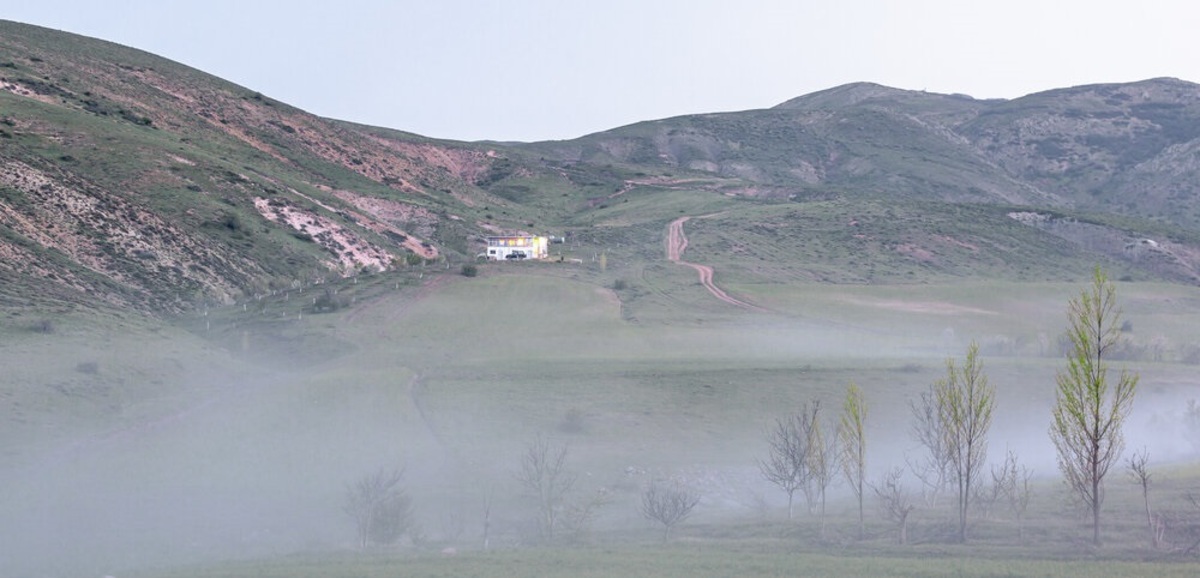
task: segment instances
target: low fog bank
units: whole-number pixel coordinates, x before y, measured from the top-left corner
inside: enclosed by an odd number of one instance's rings
[[[471,454],[461,446],[447,447],[403,403],[409,394],[402,384],[381,415],[361,405],[340,405],[327,399],[305,401],[314,411],[288,407],[275,414],[262,407],[294,394],[287,379],[240,386],[238,391],[174,420],[100,439],[39,466],[6,472],[7,490],[0,502],[6,576],[119,574],[129,569],[314,552],[355,552],[355,526],[344,510],[346,485],[380,468],[402,468],[425,548],[481,548],[485,503],[493,499],[491,547],[514,547],[538,541],[530,503],[514,477],[530,431],[525,423],[479,423],[478,433],[491,432],[485,451]],[[636,511],[639,492],[654,479],[672,479],[695,489],[702,497],[694,523],[781,518],[785,497],[761,478],[755,462],[767,454],[761,435],[772,416],[764,415],[761,421],[727,434],[729,444],[680,448],[677,462],[656,462],[631,446],[625,461],[593,434],[548,430],[551,441],[569,446],[568,467],[579,476],[576,498],[604,491],[613,499],[595,518],[594,531],[629,529],[652,536],[653,527]],[[999,388],[999,405],[990,439],[990,461],[997,464],[1010,449],[1043,480],[1057,479],[1053,450],[1046,435],[1051,395],[1025,400],[1004,396],[1005,378],[1019,375],[1045,381],[1047,370],[1009,372],[998,369],[992,381]],[[1127,425],[1129,448],[1147,446],[1156,463],[1193,458],[1197,449],[1184,441],[1182,415],[1191,387],[1157,384],[1151,379]],[[904,429],[908,408],[876,405],[869,423],[868,480],[877,481],[885,471],[918,457],[921,450]],[[932,369],[900,381],[907,391],[918,391]],[[845,509],[848,491],[836,485],[830,493],[832,507]],[[461,419],[494,420],[492,415],[438,416],[445,423]],[[368,397],[387,406],[376,390],[343,393]]]
[[[0,547],[6,576],[79,575],[115,575],[132,568],[271,556],[311,550],[326,551],[352,548],[355,529],[343,510],[346,485],[365,473],[381,467],[409,467],[406,480],[415,488],[428,482],[445,461],[398,419],[392,424],[332,407],[326,413],[314,402],[312,412],[291,407],[272,409],[291,395],[289,379],[278,379],[263,383],[241,383],[227,394],[173,418],[97,436],[38,463],[5,471],[6,492],[0,499]]]
[[[196,362],[185,359],[169,371],[128,371],[111,381],[110,392],[140,392],[104,418],[79,408],[97,404],[85,395],[48,408],[22,425],[57,432],[0,468],[6,487],[0,498],[0,563],[6,576],[116,575],[132,569],[306,553],[350,553],[358,550],[355,524],[345,510],[348,487],[373,472],[403,470],[402,488],[412,500],[415,525],[398,547],[428,551],[482,548],[486,521],[491,548],[515,548],[539,542],[535,508],[516,477],[523,453],[538,435],[568,450],[566,466],[579,479],[569,498],[573,505],[602,497],[586,531],[657,540],[657,529],[637,511],[641,493],[651,482],[667,480],[694,489],[701,497],[693,523],[781,521],[787,498],[761,476],[757,462],[767,456],[766,430],[805,402],[820,401],[828,424],[835,420],[850,381],[862,387],[867,403],[868,481],[919,459],[923,450],[912,438],[910,405],[933,381],[944,377],[946,357],[961,358],[973,336],[943,316],[921,324],[869,325],[752,316],[716,326],[699,321],[663,329],[637,327],[599,336],[572,330],[559,340],[525,338],[488,349],[501,330],[460,339],[452,330],[438,340],[373,333],[385,346],[332,363],[249,369],[211,352]],[[1059,477],[1049,431],[1055,373],[1065,362],[1045,355],[1014,355],[984,356],[984,369],[998,393],[995,420],[989,438],[989,465],[999,464],[1011,450],[1041,483],[1055,484]],[[1154,466],[1197,460],[1200,450],[1187,403],[1200,395],[1190,367],[1162,363],[1128,367],[1142,373],[1142,388],[1126,427],[1127,452],[1146,447]],[[133,358],[187,359],[188,343],[153,346],[126,343],[102,354],[71,358],[73,381],[30,375],[28,383],[76,385],[136,363]],[[831,511],[848,509],[849,493],[843,484],[831,489]],[[537,355],[522,355],[535,342]]]

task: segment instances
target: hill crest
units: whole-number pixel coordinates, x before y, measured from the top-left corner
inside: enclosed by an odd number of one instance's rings
[[[594,252],[607,251],[604,238],[625,246],[658,246],[664,225],[684,212],[728,207],[730,199],[770,204],[862,199],[896,204],[931,203],[948,213],[963,203],[1017,208],[1104,223],[1114,237],[1168,236],[1190,244],[1200,226],[1200,86],[1175,79],[1064,88],[1010,100],[985,100],[854,83],[795,98],[768,109],[651,120],[567,141],[535,143],[463,143],[321,118],[229,82],[136,49],[28,25],[0,21],[0,255],[0,300],[14,307],[107,306],[176,313],[206,301],[225,302],[300,282],[385,270],[433,260],[462,263],[472,260],[485,234],[538,231],[594,240]],[[1143,271],[1174,280],[1191,279],[1196,265],[1189,256],[1173,270]],[[632,201],[641,209],[633,214],[615,205]],[[862,278],[861,271],[829,278]]]

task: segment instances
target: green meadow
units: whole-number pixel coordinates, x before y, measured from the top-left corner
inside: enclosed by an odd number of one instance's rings
[[[585,263],[484,264],[476,278],[432,267],[308,287],[187,315],[170,326],[130,325],[119,335],[86,323],[16,340],[5,350],[33,355],[37,363],[13,367],[22,384],[48,380],[64,391],[11,388],[6,450],[13,464],[3,515],[34,526],[15,541],[32,550],[52,538],[68,541],[100,571],[153,576],[333,576],[698,575],[1065,576],[1182,575],[1193,570],[1190,543],[1195,449],[1187,439],[1183,408],[1198,393],[1186,356],[1200,313],[1200,292],[1177,285],[1118,283],[1130,340],[1159,349],[1119,364],[1142,374],[1142,390],[1127,432],[1129,448],[1148,448],[1156,474],[1152,508],[1179,513],[1169,535],[1175,551],[1150,548],[1140,492],[1121,470],[1109,475],[1103,548],[1086,547],[1087,526],[1060,481],[1046,434],[1067,300],[1082,287],[1074,283],[969,282],[915,285],[727,284],[725,289],[766,309],[749,311],[717,303],[681,266],[649,264],[621,289],[612,284],[629,273]],[[920,452],[910,435],[910,401],[944,373],[945,359],[962,356],[971,341],[979,342],[998,400],[989,453],[997,461],[1010,449],[1034,471],[1034,502],[1020,526],[1001,505],[977,514],[968,545],[951,544],[951,497],[916,502],[908,545],[895,545],[894,528],[867,494],[867,536],[855,538],[856,504],[844,485],[832,488],[825,521],[799,503],[795,519],[787,521],[783,493],[761,479],[756,462],[766,455],[765,430],[805,402],[819,401],[831,423],[851,381],[866,394],[869,479],[904,464]],[[538,540],[530,503],[514,477],[524,448],[539,435],[568,449],[566,466],[579,477],[570,499],[606,496],[587,526],[566,531],[550,545]],[[346,485],[368,472],[402,467],[419,529],[392,549],[356,552],[352,525],[342,509]],[[694,514],[663,544],[660,532],[637,512],[642,489],[660,478],[686,483],[703,496]],[[327,292],[341,305],[333,312],[313,313],[313,299]],[[491,503],[488,551],[482,549],[484,502]],[[63,521],[37,526],[38,517]]]

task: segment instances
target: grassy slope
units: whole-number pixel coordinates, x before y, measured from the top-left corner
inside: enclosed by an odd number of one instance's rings
[[[349,529],[338,511],[339,490],[350,477],[384,464],[409,463],[413,493],[428,504],[424,520],[434,538],[448,540],[438,512],[465,508],[432,505],[474,503],[486,487],[501,495],[497,523],[519,536],[524,506],[509,476],[523,443],[541,432],[572,445],[572,463],[589,474],[581,491],[612,487],[618,503],[600,518],[602,527],[645,527],[633,508],[640,486],[656,475],[681,475],[700,482],[714,500],[696,521],[716,525],[730,512],[739,517],[778,497],[754,473],[763,429],[786,409],[818,397],[834,408],[848,381],[863,385],[873,406],[874,462],[892,461],[908,445],[891,433],[907,428],[906,400],[941,374],[941,362],[976,338],[992,353],[1035,355],[1061,330],[1066,299],[1093,264],[1085,254],[1015,224],[998,209],[831,200],[800,203],[750,203],[689,187],[639,185],[590,203],[580,175],[564,195],[538,197],[548,216],[588,203],[568,230],[571,240],[551,252],[581,263],[486,264],[473,280],[443,269],[421,269],[338,282],[184,317],[178,324],[224,349],[206,357],[220,377],[185,380],[191,361],[154,372],[122,358],[145,351],[146,366],[173,355],[139,343],[105,343],[94,356],[78,345],[112,321],[102,315],[61,317],[92,332],[76,340],[52,334],[30,342],[19,317],[9,327],[12,360],[39,347],[52,372],[14,382],[16,395],[37,395],[44,407],[32,423],[66,431],[51,435],[13,424],[18,462],[96,433],[127,441],[129,424],[151,423],[152,443],[126,441],[89,445],[93,458],[68,453],[72,476],[55,488],[79,498],[48,510],[69,521],[74,507],[127,520],[131,535],[95,544],[89,555],[117,567],[231,556],[269,556],[282,551],[340,549]],[[1200,299],[1190,287],[1123,283],[1121,291],[1138,339],[1161,335],[1174,348],[1193,342]],[[989,358],[988,369],[1007,393],[1000,402],[1014,415],[1046,413],[1054,360]],[[687,214],[690,244],[684,259],[716,266],[718,285],[771,311],[752,313],[724,306],[697,284],[694,271],[665,261],[663,239],[666,223]],[[176,547],[161,522],[123,513],[124,498],[96,507],[90,483],[122,497],[139,490],[163,507],[199,490],[176,521],[193,539],[191,547]],[[135,413],[103,396],[98,404],[35,388],[32,383],[87,384],[95,380],[75,365],[96,358],[111,395],[129,395]],[[1167,419],[1177,419],[1189,369],[1161,363],[1146,370]],[[1002,426],[1003,444],[1031,454],[1044,451],[1044,420]],[[333,314],[313,315],[307,308],[328,288],[347,306]],[[200,510],[221,511],[232,502],[246,515],[219,522]],[[132,470],[145,480],[122,489],[111,481]],[[982,258],[970,246],[986,246],[1004,257]],[[32,511],[10,503],[4,507],[18,520]],[[1052,473],[1054,464],[1042,456],[1037,470]],[[167,348],[190,351],[191,336]],[[199,407],[175,420],[159,421],[182,409]],[[978,280],[992,275],[1034,282]],[[248,543],[245,532],[273,537]]]
[[[772,551],[708,543],[658,547],[631,547],[518,551],[467,554],[450,558],[428,555],[398,559],[387,557],[352,557],[292,560],[268,563],[246,563],[172,571],[134,574],[140,576],[231,578],[251,575],[266,578],[297,576],[356,577],[370,578],[394,576],[397,571],[413,577],[474,576],[502,577],[533,576],[550,577],[673,576],[714,577],[737,576],[788,577],[797,575],[819,577],[864,576],[898,577],[1031,576],[1112,578],[1139,575],[1191,577],[1194,567],[1188,564],[1007,560],[966,557],[923,559],[904,556],[866,557]]]
[[[185,323],[259,367],[287,358],[292,370],[216,383],[204,379],[141,417],[96,414],[81,424],[64,412],[81,407],[67,397],[37,418],[43,426],[71,423],[82,431],[14,448],[27,464],[35,447],[51,448],[94,430],[112,432],[22,472],[3,511],[16,521],[32,514],[73,521],[83,512],[120,521],[128,531],[99,538],[67,531],[79,551],[104,568],[342,548],[350,531],[338,508],[342,483],[380,465],[407,463],[411,488],[432,543],[469,547],[477,538],[473,521],[458,539],[446,529],[446,512],[474,521],[476,501],[487,491],[497,495],[495,539],[500,546],[519,539],[526,507],[510,477],[523,443],[540,433],[571,445],[571,468],[585,473],[580,492],[607,486],[616,500],[598,519],[600,544],[629,529],[651,542],[655,535],[633,508],[642,484],[657,476],[681,476],[705,491],[705,503],[683,535],[704,540],[711,557],[692,573],[717,576],[750,562],[740,548],[765,549],[760,567],[767,574],[814,563],[835,571],[849,563],[910,573],[958,573],[971,555],[997,561],[970,565],[983,573],[1072,575],[1058,563],[999,561],[1014,554],[1003,520],[980,525],[979,545],[964,552],[937,546],[940,514],[921,512],[913,534],[934,542],[915,551],[887,549],[888,527],[875,520],[863,562],[784,552],[788,544],[813,544],[807,526],[731,525],[728,520],[756,520],[766,499],[768,520],[777,519],[778,494],[758,481],[753,460],[762,454],[761,433],[774,417],[816,397],[833,408],[850,380],[861,384],[871,405],[872,467],[890,467],[910,445],[893,433],[906,428],[908,398],[940,376],[943,357],[961,354],[967,340],[1027,337],[1059,328],[1073,284],[959,284],[841,289],[815,284],[776,285],[767,294],[777,313],[708,312],[718,308],[699,290],[643,306],[638,319],[629,319],[595,264],[492,264],[477,279],[422,269],[338,285],[340,298],[365,300],[332,314],[306,314],[313,291],[269,298],[264,308],[226,308]],[[1044,437],[1054,359],[987,357],[985,366],[1001,393],[993,446],[1014,448],[1043,476],[1053,476]],[[397,563],[430,573],[467,571],[487,563],[493,576],[542,563],[568,569],[608,561],[612,555],[585,548],[556,553],[512,552],[442,563],[430,558],[281,560],[258,565],[181,570],[179,576],[246,572],[366,576]],[[1120,292],[1137,335],[1162,334],[1178,341],[1193,338],[1200,295],[1179,286],[1122,284]],[[1176,420],[1192,368],[1170,364],[1142,364],[1145,407],[1131,423],[1130,445],[1151,444],[1151,420]],[[1035,549],[1016,550],[1034,558],[1071,557],[1073,539],[1084,531],[1057,515],[1057,486],[1047,479],[1037,490],[1046,507],[1029,523],[1052,526]],[[1108,530],[1138,544],[1138,499],[1130,487],[1114,480]],[[676,574],[694,558],[677,545],[648,569]],[[171,513],[170,521],[128,512],[132,498]],[[1141,558],[1137,545],[1101,551],[1104,557]],[[49,485],[24,486],[44,473],[70,474]],[[653,556],[616,541],[620,559]],[[1153,454],[1164,458],[1189,448],[1150,446]],[[75,342],[46,339],[49,357]],[[208,359],[232,370],[235,359],[216,351]],[[839,497],[833,509],[836,521],[849,513]],[[903,561],[917,551],[933,562]],[[1165,490],[1177,501],[1187,485]],[[29,533],[37,543],[49,529]]]
[[[1118,277],[1182,280],[1189,276],[1120,261],[1120,257],[1058,241],[1045,233],[1008,222],[1001,209],[941,205],[934,200],[1065,205],[1062,200],[1039,197],[944,129],[997,103],[856,85],[802,98],[773,110],[685,117],[642,123],[572,141],[523,145],[495,143],[462,144],[317,118],[251,91],[150,54],[86,38],[13,23],[0,23],[5,31],[0,47],[5,78],[54,97],[49,104],[0,90],[7,155],[37,163],[64,182],[102,188],[162,216],[175,226],[163,243],[186,237],[212,251],[200,266],[228,260],[210,274],[166,283],[146,258],[121,254],[104,232],[80,226],[117,260],[115,270],[133,278],[122,289],[94,279],[91,293],[127,292],[124,302],[154,301],[155,308],[179,311],[204,300],[225,299],[322,275],[327,252],[258,216],[249,199],[266,195],[316,212],[386,247],[393,243],[337,214],[348,208],[330,189],[407,203],[428,213],[421,235],[453,260],[471,259],[487,227],[569,235],[615,257],[614,271],[630,265],[628,281],[658,287],[654,265],[663,226],[676,216],[728,211],[724,217],[695,223],[698,232],[711,223],[709,240],[697,237],[697,250],[728,256],[720,265],[726,282],[749,283],[808,280],[860,283],[924,282],[966,277],[1030,280],[1073,279],[1099,260],[1112,265]],[[88,290],[63,296],[33,275],[6,274],[0,306],[88,304]],[[1018,119],[1056,96],[1049,94],[1003,108],[994,119]],[[1109,232],[1121,241],[1154,224],[1139,216]],[[812,201],[763,205],[732,200],[734,194]],[[9,191],[0,191],[0,199],[26,212],[37,212]],[[54,251],[41,250],[33,258],[70,269]],[[1162,234],[1178,236],[1179,229],[1161,225]],[[303,197],[329,205],[328,212]],[[135,227],[118,221],[116,231]]]

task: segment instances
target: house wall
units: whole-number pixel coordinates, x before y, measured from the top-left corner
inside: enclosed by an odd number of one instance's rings
[[[548,257],[548,239],[544,237],[522,236],[513,236],[509,237],[491,237],[487,238],[488,246],[485,252],[487,257],[494,260],[506,260],[509,254],[522,253],[527,259],[544,259]]]

